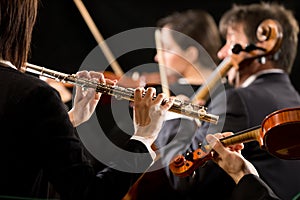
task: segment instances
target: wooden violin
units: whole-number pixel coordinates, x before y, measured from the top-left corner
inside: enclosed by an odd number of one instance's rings
[[[261,149],[265,150],[272,155],[281,159],[289,160],[293,160],[300,159],[300,139],[299,135],[300,121],[300,107],[296,107],[294,108],[288,108],[279,110],[274,112],[270,114],[265,118],[260,126],[251,128],[246,130],[224,138],[220,139],[221,143],[225,146],[233,145],[239,143],[244,143],[253,141],[257,141]],[[174,158],[171,162],[169,167],[172,173],[180,177],[185,177],[191,175],[195,170],[201,166],[207,161],[212,159],[215,153],[213,150],[206,152],[200,148],[199,148],[186,157],[179,155]]]
[[[209,96],[210,91],[212,91],[216,86],[221,79],[226,76],[227,72],[233,67],[238,68],[239,63],[247,59],[256,58],[264,56],[271,55],[277,52],[281,45],[282,37],[283,36],[282,31],[281,25],[276,21],[271,19],[267,19],[260,24],[257,29],[256,36],[258,40],[257,44],[253,45],[249,45],[244,49],[238,44],[235,45],[232,50],[233,54],[224,59],[218,66],[211,75],[203,86],[198,89],[195,93],[191,99],[193,103],[202,102],[207,100]],[[241,51],[245,51],[241,53]]]

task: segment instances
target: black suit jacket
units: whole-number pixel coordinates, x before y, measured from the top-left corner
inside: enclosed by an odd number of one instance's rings
[[[221,93],[217,96],[213,98],[208,108],[208,112],[220,116],[218,125],[208,123],[204,123],[197,131],[192,150],[197,148],[199,142],[205,143],[205,136],[209,133],[214,133],[228,131],[236,132],[260,125],[265,117],[274,111],[289,107],[295,107],[300,105],[300,97],[292,85],[287,74],[278,73],[262,74],[251,84],[246,88],[229,89]],[[280,198],[289,200],[300,191],[300,173],[297,172],[300,168],[300,161],[283,160],[276,158],[260,148],[257,142],[250,142],[245,144],[245,148],[242,153],[257,169],[261,177],[272,189]],[[210,161],[196,171],[196,182],[192,187],[192,192],[187,194],[193,198],[200,197],[214,199],[229,199],[235,184],[229,176],[219,167],[214,162]],[[182,179],[177,181],[184,185],[186,182],[182,183]],[[208,192],[212,189],[217,192]]]
[[[267,200],[279,200],[280,198],[276,196],[269,186],[263,181],[259,178],[258,177],[251,174],[248,174],[243,177],[239,182],[233,192],[231,198],[231,200],[256,200],[260,199]]]
[[[145,145],[139,141],[131,140],[126,144],[125,149],[129,151],[141,153],[146,153],[144,157],[134,157],[133,161],[129,162],[126,158],[120,156],[116,159],[118,162],[113,163],[107,168],[100,172],[94,172],[93,167],[84,155],[84,148],[74,133],[75,130],[70,122],[68,114],[57,92],[43,81],[30,75],[24,74],[12,68],[0,66],[0,88],[1,92],[0,105],[0,124],[1,130],[0,155],[1,159],[0,172],[0,196],[29,197],[47,198],[47,189],[41,180],[45,180],[49,181],[60,195],[62,199],[121,199],[128,189],[148,166],[152,163],[152,159]],[[137,173],[115,170],[113,166],[120,166],[134,170],[138,170]],[[109,153],[111,149],[105,149],[102,153]],[[119,155],[109,155],[115,158]]]

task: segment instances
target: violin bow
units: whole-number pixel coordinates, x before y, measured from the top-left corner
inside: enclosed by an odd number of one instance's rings
[[[161,33],[159,29],[158,28],[155,32],[155,39],[157,52],[157,56],[160,58],[160,62],[158,62],[159,69],[161,82],[162,90],[163,93],[166,94],[167,97],[170,97],[170,92],[168,84],[168,80],[167,76],[166,71],[164,60],[163,53],[162,54],[163,48],[161,38]]]
[[[110,64],[114,72],[117,76],[121,77],[124,73],[120,66],[117,62],[109,48],[105,42],[100,32],[97,28],[95,24],[85,6],[81,0],[74,0],[74,2],[76,5],[86,23],[94,37],[98,44],[102,50],[108,61],[111,62]]]

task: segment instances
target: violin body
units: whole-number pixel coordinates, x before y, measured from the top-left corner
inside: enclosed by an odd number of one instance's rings
[[[262,124],[262,130],[264,137],[264,142],[263,149],[267,150],[271,154],[277,157],[282,159],[291,160],[300,159],[300,107],[295,108],[289,108],[280,110],[272,113],[266,117]]]

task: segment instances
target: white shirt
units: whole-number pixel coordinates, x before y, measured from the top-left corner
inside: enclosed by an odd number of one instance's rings
[[[252,75],[246,79],[242,85],[240,87],[244,88],[247,87],[257,79],[257,77],[261,76],[259,75],[274,73],[283,73],[285,72],[281,69],[265,69],[267,70],[263,70],[253,75]]]

